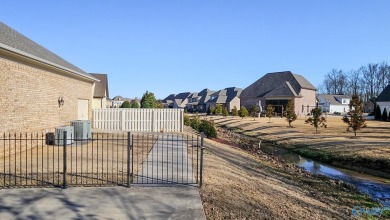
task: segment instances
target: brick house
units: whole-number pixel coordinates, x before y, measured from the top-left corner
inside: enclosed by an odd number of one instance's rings
[[[230,87],[218,91],[212,94],[211,95],[209,100],[207,103],[207,109],[212,106],[216,107],[216,104],[221,104],[222,106],[227,108],[228,112],[231,112],[234,107],[236,107],[238,111],[239,109],[240,111],[240,97],[242,90],[241,88],[234,87]]]
[[[95,85],[94,90],[92,107],[93,109],[108,108],[112,107],[112,105],[106,103],[108,103],[107,101],[109,98],[108,82],[108,78],[107,74],[89,73],[94,77],[100,80],[100,82],[96,82]]]
[[[42,131],[48,129],[52,129],[59,126],[68,125],[71,120],[82,119],[91,119],[91,114],[94,86],[99,80],[70,63],[1,22],[0,23],[0,107],[1,111],[0,118],[0,132],[17,132]]]
[[[266,105],[270,104],[274,106],[276,112],[281,114],[290,100],[294,101],[295,111],[297,115],[307,115],[316,105],[316,88],[307,80],[303,76],[287,71],[282,72],[268,73],[250,85],[242,91],[240,99],[241,99],[241,105],[249,108],[253,105],[259,106],[259,103],[264,111]]]

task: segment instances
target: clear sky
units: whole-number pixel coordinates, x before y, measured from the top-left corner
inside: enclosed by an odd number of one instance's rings
[[[316,87],[323,81],[323,76],[333,68],[349,70],[371,62],[389,61],[390,47],[390,1],[348,0],[287,0],[283,1],[271,0],[267,1],[255,0],[166,0],[103,1],[95,0],[24,0],[0,1],[0,20],[55,53],[87,72],[108,73],[110,96],[141,97],[146,90],[154,92],[157,98],[165,98],[168,94],[188,91],[196,92],[206,88],[217,90],[233,86],[244,88],[268,72],[274,72],[288,70],[306,77]]]

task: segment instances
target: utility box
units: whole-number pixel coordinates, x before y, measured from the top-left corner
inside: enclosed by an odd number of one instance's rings
[[[49,132],[47,133],[46,134],[46,145],[54,145],[55,143],[55,136],[54,132]]]
[[[64,131],[67,131],[66,144],[67,145],[72,144],[74,141],[74,127],[72,126],[65,126],[63,127],[59,127],[55,129],[55,144],[58,145],[63,145],[64,143]]]
[[[91,122],[88,120],[73,120],[75,121],[71,121],[71,126],[75,127],[74,128],[75,136],[75,140],[86,140],[91,138]]]

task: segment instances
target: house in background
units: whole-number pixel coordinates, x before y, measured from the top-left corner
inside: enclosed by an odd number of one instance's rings
[[[191,94],[190,92],[183,92],[185,93],[180,93],[174,96],[173,104],[173,108],[186,108],[186,106],[189,100],[188,99]]]
[[[187,110],[191,112],[206,112],[207,110],[207,103],[209,100],[212,94],[215,93],[215,92],[206,88],[207,89],[204,89],[198,93],[192,93],[189,97],[189,99],[187,105]]]
[[[71,120],[83,119],[87,119],[91,120],[91,115],[94,86],[99,80],[40,45],[21,34],[0,21],[0,107],[1,111],[0,118],[0,133],[5,132],[23,132],[51,130],[60,126],[69,125]]]
[[[107,98],[106,101],[106,108],[113,108],[113,100],[109,98]]]
[[[269,104],[273,105],[277,113],[281,114],[290,100],[294,102],[296,115],[307,115],[312,109],[316,107],[316,88],[307,80],[303,76],[288,71],[268,73],[243,90],[240,97],[241,101],[241,105],[249,109],[253,105],[260,106],[265,110],[265,106]]]
[[[388,113],[390,110],[390,85],[388,85],[379,95],[376,99],[376,104],[379,105],[380,108],[382,113],[383,113],[385,107],[386,108]]]
[[[127,101],[131,103],[134,100],[127,98],[125,98],[121,96],[115,96],[112,100],[112,108],[120,108],[123,103],[123,102]]]
[[[231,87],[230,88],[226,88],[212,94],[210,98],[207,102],[207,108],[208,108],[212,106],[216,107],[216,104],[221,104],[222,106],[227,108],[228,112],[232,112],[231,111],[235,106],[239,111],[240,109],[240,97],[242,90],[241,88]]]
[[[162,105],[163,103],[164,108],[173,108],[173,105],[175,94],[170,94],[170,95],[166,97],[166,98],[162,100]]]
[[[346,114],[350,109],[349,108],[351,97],[346,95],[340,95],[322,94],[317,95],[318,103],[319,108],[321,108],[323,112],[336,113]]]
[[[107,74],[90,73],[92,76],[100,80],[100,82],[95,83],[94,93],[93,98],[92,108],[94,109],[107,108],[107,100],[109,97],[108,83],[108,79]]]

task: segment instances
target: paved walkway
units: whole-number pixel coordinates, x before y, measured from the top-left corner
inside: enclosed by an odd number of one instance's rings
[[[83,188],[83,187],[63,189],[55,188],[33,189],[6,189],[0,190],[0,219],[97,219],[205,219],[204,212],[197,188],[190,186],[176,186],[174,187],[133,187],[129,189],[122,187]]]
[[[163,135],[159,135],[158,141],[154,145],[147,158],[141,166],[136,179],[135,177],[135,183],[163,183],[196,184],[196,179],[193,170],[192,164],[195,163],[195,171],[196,169],[196,153],[195,149],[191,149],[191,142],[189,142],[181,135],[174,134],[173,136],[169,134],[165,134]],[[188,147],[190,151],[188,152]]]

